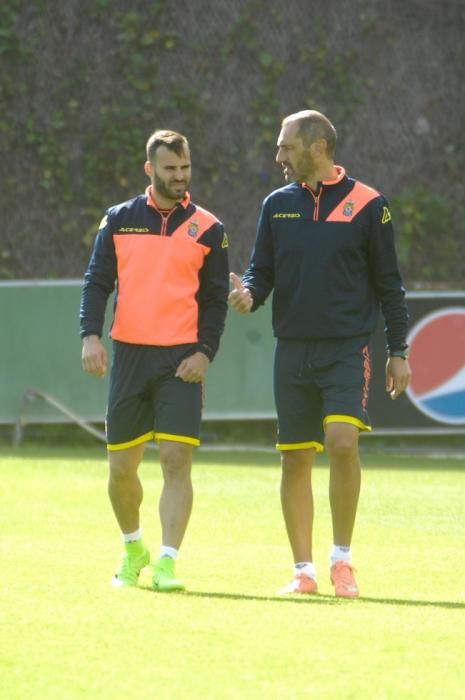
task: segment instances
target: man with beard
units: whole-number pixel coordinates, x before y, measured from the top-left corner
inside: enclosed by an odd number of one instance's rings
[[[159,503],[162,538],[160,554],[153,571],[154,590],[167,591],[183,589],[185,585],[174,575],[174,563],[189,521],[193,498],[191,477],[192,449],[199,444],[203,383],[209,364],[215,356],[224,327],[229,289],[227,239],[222,223],[213,215],[192,202],[188,190],[191,178],[191,161],[188,141],[182,134],[160,129],[151,135],[146,146],[147,158],[144,169],[151,182],[144,194],[108,209],[101,223],[83,285],[81,304],[82,363],[86,372],[103,377],[107,368],[107,354],[101,339],[106,303],[116,284],[116,297],[112,327],[113,355],[106,423],[109,463],[109,497],[124,540],[124,551],[120,567],[112,580],[115,587],[136,586],[141,571],[150,561],[149,552],[142,538],[139,511],[143,494],[138,472],[146,441],[154,438],[159,444],[159,457],[163,475],[163,486]]]
[[[294,560],[294,579],[280,591],[285,594],[313,594],[317,592],[316,572],[312,553],[313,501],[311,474],[315,454],[326,448],[330,464],[329,494],[332,518],[333,544],[330,554],[330,577],[338,597],[354,598],[360,594],[352,566],[351,543],[360,489],[361,473],[358,446],[359,431],[371,431],[367,405],[371,367],[368,342],[376,327],[379,305],[385,318],[387,347],[386,389],[393,400],[406,389],[410,377],[406,340],[408,316],[394,243],[390,212],[386,199],[375,190],[347,176],[343,168],[333,163],[337,132],[331,122],[320,112],[305,110],[284,118],[278,140],[276,162],[282,166],[288,185],[270,194],[264,201],[258,223],[257,237],[249,266],[242,279],[231,273],[234,288],[229,297],[231,306],[243,314],[257,309],[273,290],[273,329],[277,340],[274,369],[274,388],[278,419],[278,443],[282,462],[281,504]]]

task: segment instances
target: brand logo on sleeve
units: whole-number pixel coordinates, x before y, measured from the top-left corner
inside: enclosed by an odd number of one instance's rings
[[[384,224],[390,221],[391,221],[391,215],[389,210],[388,207],[384,206],[381,220],[381,223]]]
[[[223,239],[221,244],[221,248],[228,248],[229,244],[228,237],[226,233],[224,233]]]
[[[297,212],[278,212],[274,214],[272,218],[279,219],[294,219],[301,218],[301,214]]]

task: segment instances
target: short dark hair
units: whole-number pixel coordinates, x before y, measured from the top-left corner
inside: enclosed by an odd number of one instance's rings
[[[327,146],[327,156],[332,157],[336,149],[337,133],[335,127],[327,117],[318,111],[312,110],[304,110],[287,116],[283,121],[282,125],[297,121],[298,127],[298,134],[307,146],[319,139],[325,139]]]
[[[152,133],[147,142],[146,147],[147,160],[151,162],[155,159],[155,155],[156,151],[160,146],[164,146],[175,153],[179,156],[183,155],[186,149],[189,150],[189,144],[187,138],[180,133],[169,130],[157,130]]]

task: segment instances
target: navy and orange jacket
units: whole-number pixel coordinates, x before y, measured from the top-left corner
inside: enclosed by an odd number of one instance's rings
[[[85,275],[81,299],[81,337],[102,334],[105,310],[108,298],[116,286],[114,317],[110,335],[114,340],[141,345],[166,346],[194,343],[212,360],[217,350],[225,321],[229,286],[228,275],[227,238],[222,224],[214,215],[191,202],[189,194],[166,215],[160,212],[152,198],[150,185],[145,193],[108,209],[100,225],[87,271]]]
[[[279,338],[304,340],[342,338],[369,335],[375,330],[380,306],[385,320],[388,347],[391,351],[402,349],[406,342],[408,314],[395,248],[391,218],[386,198],[375,190],[347,176],[343,168],[336,166],[338,175],[334,181],[322,182],[316,194],[304,183],[293,183],[273,192],[264,200],[258,222],[257,237],[249,266],[243,278],[243,284],[250,289],[254,301],[252,310],[256,310],[274,289],[272,309],[274,335]]]

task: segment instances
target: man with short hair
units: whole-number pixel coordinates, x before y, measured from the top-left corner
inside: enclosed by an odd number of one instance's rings
[[[294,560],[294,577],[281,593],[317,593],[316,571],[312,555],[313,505],[311,473],[315,455],[326,447],[330,464],[329,496],[332,516],[333,544],[330,554],[330,576],[337,596],[351,598],[360,595],[352,567],[351,544],[360,490],[361,472],[358,447],[359,432],[371,430],[367,407],[371,367],[368,343],[377,323],[379,305],[385,318],[387,342],[386,389],[393,400],[408,387],[410,375],[406,342],[408,315],[399,270],[388,203],[382,194],[345,174],[344,168],[333,163],[337,131],[325,115],[309,109],[284,118],[278,140],[276,162],[282,166],[288,185],[267,196],[260,214],[255,245],[249,266],[242,279],[231,273],[234,288],[229,295],[230,305],[242,314],[257,310],[273,290],[273,329],[277,340],[274,369],[274,388],[278,419],[278,444],[282,463],[281,504]]]
[[[159,129],[148,138],[144,169],[151,182],[143,194],[108,209],[100,225],[82,290],[81,311],[82,363],[86,372],[103,377],[107,368],[107,354],[101,339],[106,303],[116,284],[116,298],[112,328],[113,355],[106,423],[109,463],[109,497],[123,537],[125,549],[120,567],[113,579],[113,586],[120,587],[137,585],[140,571],[150,562],[149,552],[142,539],[139,512],[143,494],[138,472],[146,441],[153,438],[159,443],[159,456],[164,480],[159,506],[162,534],[160,556],[154,567],[153,586],[156,591],[183,590],[184,584],[174,576],[174,564],[189,521],[193,497],[191,477],[192,449],[199,444],[203,383],[209,365],[217,352],[227,313],[228,277],[227,238],[222,223],[212,214],[193,203],[187,190],[191,179],[191,161],[188,141],[182,134]]]

